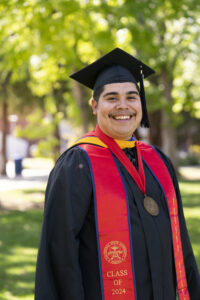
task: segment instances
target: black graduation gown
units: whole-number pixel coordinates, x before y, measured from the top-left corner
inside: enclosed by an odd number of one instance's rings
[[[92,184],[89,168],[85,152],[77,146],[63,153],[50,175],[46,191],[44,218],[41,239],[39,248],[36,275],[35,300],[102,300],[101,295],[96,238]],[[176,300],[176,280],[173,256],[173,250],[169,216],[164,196],[160,187],[145,164],[144,168],[146,179],[146,188],[147,194],[156,200],[160,209],[159,217],[151,217],[143,208],[143,195],[122,164],[116,159],[123,175],[129,201],[133,246],[136,282],[137,300]],[[157,149],[165,163],[172,177],[176,192],[178,201],[180,226],[184,258],[189,291],[191,300],[200,300],[200,278],[185,224],[180,194],[176,177],[171,162],[161,151]]]

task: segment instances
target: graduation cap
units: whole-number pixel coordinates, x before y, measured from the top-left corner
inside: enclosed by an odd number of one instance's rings
[[[145,94],[143,82],[143,78],[147,77],[154,73],[154,70],[153,70],[142,62],[126,52],[119,48],[116,48],[100,58],[94,62],[78,71],[70,76],[72,78],[86,86],[94,91],[107,84],[114,83],[128,82],[132,82],[136,84],[139,82],[140,84],[140,95],[142,106],[143,115],[141,125],[145,127],[149,127],[149,122],[146,105]]]

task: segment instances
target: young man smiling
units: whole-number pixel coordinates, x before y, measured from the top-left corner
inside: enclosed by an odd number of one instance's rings
[[[141,122],[142,116],[142,109],[140,97],[138,90],[135,84],[131,82],[126,82],[122,83],[114,83],[105,85],[103,91],[100,96],[98,101],[92,98],[92,104],[93,114],[97,115],[97,122],[102,131],[107,135],[115,139],[124,140],[128,140],[132,137],[133,133],[137,129]]]
[[[200,278],[188,235],[184,218],[181,199],[176,176],[170,160],[157,148],[148,145],[136,140],[133,135],[139,125],[150,127],[146,107],[143,78],[151,75],[154,71],[121,49],[117,48],[95,62],[71,76],[71,77],[95,91],[92,103],[93,112],[97,117],[97,128],[80,139],[60,157],[50,175],[46,193],[44,220],[37,265],[35,299],[42,300],[176,300],[177,292],[180,300],[200,300]]]

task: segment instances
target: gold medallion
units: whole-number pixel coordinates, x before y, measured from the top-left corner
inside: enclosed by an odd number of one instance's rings
[[[147,212],[151,215],[153,216],[157,216],[159,213],[159,209],[158,205],[154,199],[150,197],[146,196],[145,195],[144,202],[144,207]]]

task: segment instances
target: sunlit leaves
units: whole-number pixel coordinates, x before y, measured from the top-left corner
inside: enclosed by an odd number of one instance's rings
[[[0,2],[0,40],[1,44],[0,51],[0,83],[5,78],[8,72],[12,69],[11,85],[23,81],[38,98],[43,98],[45,103],[43,107],[53,118],[60,112],[77,123],[81,123],[81,115],[72,92],[72,84],[69,79],[69,74],[86,65],[117,46],[135,55],[156,70],[157,78],[153,79],[147,88],[148,109],[154,111],[160,108],[164,110],[177,120],[177,115],[184,111],[189,111],[195,117],[199,117],[199,83],[197,79],[200,74],[198,74],[200,41],[200,6],[199,0],[179,0],[175,1],[169,0],[164,1],[158,0],[151,1],[147,0],[54,0],[50,1],[42,0],[8,0]],[[164,95],[165,86],[161,78],[162,73],[166,73],[166,78],[172,85],[172,98],[169,104]],[[196,67],[186,66],[186,62],[192,63]],[[55,95],[55,89],[60,94],[58,102],[58,94]],[[23,104],[29,104],[28,98]]]

